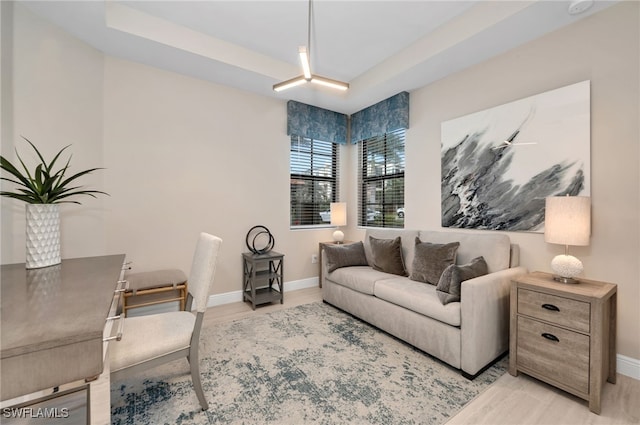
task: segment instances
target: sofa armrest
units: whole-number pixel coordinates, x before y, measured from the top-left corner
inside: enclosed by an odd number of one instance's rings
[[[320,264],[319,281],[319,285],[322,289],[325,286],[325,282],[324,282],[328,273],[326,257],[324,247],[320,247]]]
[[[461,284],[461,370],[470,375],[475,375],[484,367],[500,355],[509,349],[509,317],[511,281],[518,276],[527,273],[527,269],[523,267],[514,267],[465,281]]]

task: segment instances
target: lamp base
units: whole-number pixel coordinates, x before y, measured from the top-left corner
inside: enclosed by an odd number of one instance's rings
[[[333,234],[333,239],[337,244],[341,244],[343,242],[344,238],[344,234],[342,231],[338,230],[335,230]]]
[[[570,277],[564,277],[557,275],[553,275],[553,280],[564,284],[577,284],[581,282],[577,279]]]
[[[572,284],[579,283],[579,280],[573,278],[583,272],[583,265],[581,261],[575,257],[570,255],[558,255],[552,259],[551,266],[552,270],[556,273],[553,278],[556,281],[567,284]]]

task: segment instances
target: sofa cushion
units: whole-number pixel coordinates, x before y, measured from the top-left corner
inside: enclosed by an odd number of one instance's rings
[[[373,295],[374,291],[374,287],[377,281],[392,278],[394,275],[378,271],[369,266],[355,266],[351,267],[347,267],[339,268],[334,271],[327,274],[326,279],[338,284],[349,288],[355,291],[369,295]]]
[[[332,245],[328,244],[324,246],[324,254],[326,257],[326,263],[327,271],[331,272],[341,267],[354,266],[364,266],[368,265],[365,254],[363,245],[360,241],[355,243],[343,245],[343,244],[337,245],[339,244]]]
[[[483,256],[487,264],[489,273],[491,273],[509,268],[511,247],[510,240],[508,235],[491,232],[478,233],[464,232],[420,231],[420,240],[435,243],[447,243],[456,241],[460,243],[456,260],[457,264],[465,264],[471,262],[475,257]]]
[[[371,247],[373,260],[373,268],[379,271],[403,276],[407,275],[403,260],[401,242],[401,237],[397,237],[393,239],[380,239],[370,236],[369,239]]]
[[[460,326],[461,322],[461,316],[460,303],[450,303],[444,306],[438,298],[436,292],[436,287],[401,277],[395,277],[390,279],[378,280],[375,284],[374,291],[374,295],[378,298],[423,315],[453,326]],[[388,318],[393,321],[393,316]]]
[[[417,236],[415,239],[415,252],[410,279],[421,282],[437,285],[444,270],[449,266],[455,263],[457,250],[460,244],[456,242],[445,244],[435,244],[427,242],[422,242]]]
[[[486,262],[482,256],[474,259],[469,263],[464,265],[457,265],[453,264],[445,269],[437,285],[436,290],[438,297],[443,304],[460,301],[461,291],[461,286],[462,282],[470,279],[484,275],[488,273]]]
[[[372,236],[378,239],[394,239],[401,236],[402,254],[405,268],[408,274],[410,274],[414,253],[414,238],[419,235],[419,230],[410,230],[394,228],[367,228],[363,240],[365,251],[369,265],[373,266],[373,259],[369,237]]]

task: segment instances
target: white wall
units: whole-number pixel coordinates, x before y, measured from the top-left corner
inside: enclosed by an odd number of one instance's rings
[[[618,284],[618,353],[640,360],[640,243],[639,110],[640,18],[638,2],[624,2],[604,11],[514,50],[411,93],[410,114],[410,128],[407,133],[405,194],[406,228],[440,229],[440,126],[443,121],[585,80],[591,80],[591,167],[592,236],[590,247],[572,247],[570,251],[584,262],[584,277]],[[521,247],[521,264],[532,270],[551,271],[549,263],[554,256],[563,252],[564,246],[545,244],[543,234],[512,232],[508,236]],[[348,237],[359,238],[363,231],[351,228]],[[355,194],[349,204],[356,203]]]
[[[242,285],[241,253],[246,252],[245,235],[253,225],[266,225],[275,237],[275,250],[285,254],[285,282],[317,276],[317,265],[312,265],[310,260],[319,240],[330,238],[330,230],[289,231],[289,139],[286,135],[286,104],[282,101],[260,96],[118,59],[105,57],[104,147],[106,172],[106,190],[112,194],[107,203],[108,251],[125,252],[139,270],[171,266],[188,270],[198,232],[204,231],[219,235],[224,240],[214,294],[239,291]]]
[[[30,146],[20,136],[26,137],[36,145],[46,159],[50,160],[64,146],[71,144],[58,164],[62,166],[69,155],[73,155],[69,173],[102,166],[102,116],[103,57],[101,53],[55,27],[35,17],[16,3],[12,41],[4,38],[12,35],[3,33],[3,49],[10,48],[12,53],[2,62],[3,84],[6,78],[9,89],[2,92],[3,113],[2,154],[13,161],[18,161],[13,151],[15,146],[27,164],[33,164],[38,160]],[[103,198],[78,197],[82,205],[65,204],[61,206],[61,253],[63,258],[100,255],[105,251]],[[2,264],[24,262],[25,250],[24,203],[3,198],[1,202],[2,220]],[[98,171],[79,182],[95,189],[103,188],[104,172]],[[3,11],[10,13],[11,3],[3,4]],[[13,191],[15,186],[3,182],[3,187]]]
[[[316,277],[318,268],[310,263],[310,255],[316,252],[318,241],[331,239],[331,230],[289,231],[288,139],[285,133],[285,106],[283,102],[105,56],[37,18],[17,3],[15,7],[13,58],[13,99],[2,90],[3,112],[9,104],[14,136],[10,142],[2,140],[3,156],[21,133],[33,139],[48,156],[67,143],[73,143],[74,167],[104,166],[108,169],[93,175],[85,183],[111,193],[111,197],[95,200],[87,198],[83,206],[63,210],[63,258],[126,252],[140,270],[162,267],[179,267],[188,270],[197,232],[203,230],[218,234],[225,240],[215,294],[241,290],[241,259],[246,231],[255,224],[267,225],[276,236],[276,249],[285,253],[285,282]],[[586,79],[591,80],[593,237],[590,246],[572,251],[584,261],[586,277],[618,283],[618,353],[640,360],[640,288],[639,167],[638,90],[639,61],[638,3],[624,2],[576,24],[493,59],[411,93],[411,127],[407,137],[406,228],[440,228],[440,122]],[[22,204],[2,199],[2,263],[24,261],[24,217]],[[522,264],[533,270],[549,270],[548,262],[562,248],[545,244],[541,234],[509,233],[522,248]],[[343,199],[349,202],[349,238],[361,237],[362,231],[354,226],[356,199],[355,147],[344,148]]]

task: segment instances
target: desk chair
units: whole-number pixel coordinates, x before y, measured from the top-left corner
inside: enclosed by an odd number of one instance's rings
[[[198,349],[200,331],[210,288],[214,278],[218,253],[222,239],[202,232],[198,240],[190,273],[186,311],[169,312],[137,317],[124,318],[124,332],[121,340],[110,344],[111,381],[115,381],[141,371],[184,357],[188,359],[194,389],[203,410],[207,410],[208,404],[205,398],[200,379]],[[190,311],[195,303],[195,315]]]

